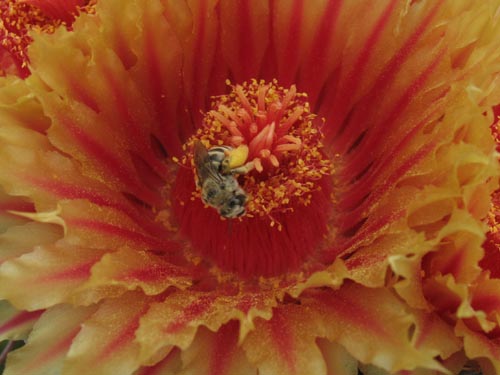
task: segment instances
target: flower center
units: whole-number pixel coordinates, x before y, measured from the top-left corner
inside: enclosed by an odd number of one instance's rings
[[[178,214],[184,218],[193,205],[198,206],[195,221],[199,223],[201,215],[208,221],[202,227],[210,226],[210,232],[202,233],[199,226],[195,231],[186,230],[187,220],[183,220],[183,232],[187,232],[196,250],[201,250],[202,255],[208,255],[220,268],[249,275],[271,275],[297,268],[314,252],[326,231],[326,224],[331,200],[331,177],[334,165],[324,151],[322,141],[323,136],[318,126],[322,124],[310,110],[306,94],[298,93],[295,86],[286,89],[277,85],[276,81],[269,83],[253,80],[239,85],[229,85],[232,91],[226,95],[214,97],[213,109],[206,113],[202,125],[191,139],[184,145],[185,155],[180,162],[180,176],[191,170],[191,178],[196,184],[196,188],[190,191],[189,197],[176,194],[179,205]],[[208,240],[209,245],[201,243]]]

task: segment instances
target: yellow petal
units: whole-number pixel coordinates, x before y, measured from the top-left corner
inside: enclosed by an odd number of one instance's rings
[[[71,344],[74,337],[79,333],[82,322],[93,312],[94,308],[77,308],[66,305],[62,305],[53,308],[46,311],[35,325],[26,345],[18,350],[11,352],[8,356],[6,369],[4,374],[9,375],[17,375],[21,374],[30,375],[51,374],[60,372],[62,368],[64,359]]]
[[[68,352],[63,368],[62,373],[67,374],[83,374],[91,370],[94,375],[123,374],[129,374],[136,370],[140,365],[138,354],[139,347],[135,340],[135,333],[141,317],[146,311],[149,305],[149,301],[142,293],[130,293],[113,300],[104,302],[91,317],[86,320],[81,330],[74,339]]]
[[[16,340],[24,340],[27,336],[42,313],[44,312],[42,311],[29,312],[16,310],[11,304],[6,301],[0,301],[0,321],[2,322],[0,325],[0,341],[9,339]]]
[[[7,261],[0,266],[0,295],[7,299],[17,307],[30,311],[50,307],[57,304],[70,301],[70,297],[76,288],[83,284],[90,276],[90,269],[102,256],[102,252],[96,250],[73,247],[60,247],[52,245],[38,246],[31,252]]]

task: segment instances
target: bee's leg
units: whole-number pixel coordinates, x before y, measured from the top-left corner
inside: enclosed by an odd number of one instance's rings
[[[231,169],[231,174],[246,174],[248,173],[255,168],[254,162],[252,161],[247,163],[242,166],[235,168]]]

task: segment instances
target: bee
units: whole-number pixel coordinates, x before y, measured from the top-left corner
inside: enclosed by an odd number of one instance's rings
[[[233,150],[230,146],[219,146],[213,147],[208,150],[200,141],[195,141],[194,146],[194,160],[197,176],[197,184],[201,191],[201,197],[204,203],[216,209],[222,217],[229,218],[241,217],[246,212],[245,207],[248,197],[244,190],[240,187],[235,175],[246,173],[254,166],[250,162],[242,166],[234,166],[235,163],[239,165],[241,160],[245,161],[248,153],[248,149],[242,153],[238,151],[233,159],[230,155]]]

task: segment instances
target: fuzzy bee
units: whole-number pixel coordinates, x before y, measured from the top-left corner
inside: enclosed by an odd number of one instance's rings
[[[208,150],[200,141],[195,141],[194,146],[194,160],[197,176],[197,184],[201,191],[201,196],[204,203],[218,210],[219,214],[223,217],[228,218],[234,218],[239,217],[245,214],[245,207],[248,197],[244,190],[240,187],[235,175],[247,173],[252,169],[253,164],[249,163],[242,165],[246,160],[248,153],[246,146],[242,148],[234,149],[228,146],[219,146],[213,147]]]

